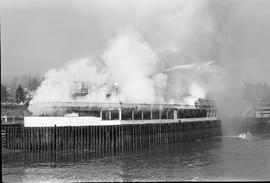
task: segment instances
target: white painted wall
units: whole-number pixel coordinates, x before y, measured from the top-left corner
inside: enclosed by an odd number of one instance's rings
[[[184,118],[175,120],[173,119],[148,120],[101,120],[100,118],[96,117],[39,117],[27,116],[29,117],[24,117],[24,126],[27,127],[52,127],[56,125],[57,126],[92,126],[111,125],[132,124],[143,124],[164,123],[178,123],[179,121],[184,122],[208,121],[217,120],[217,118],[215,117],[199,118]]]

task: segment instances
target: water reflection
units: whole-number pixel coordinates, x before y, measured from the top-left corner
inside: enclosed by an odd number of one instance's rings
[[[188,168],[188,172],[201,172],[204,166],[214,163],[213,161],[219,161],[218,153],[212,153],[213,149],[220,148],[220,144],[221,138],[215,139],[216,143],[205,143],[208,141],[193,142],[189,144],[183,144],[165,145],[158,148],[154,148],[134,151],[132,152],[122,152],[111,154],[103,152],[98,154],[89,150],[49,151],[30,152],[22,151],[7,151],[3,153],[3,168],[12,168],[17,170],[19,167],[26,168],[21,174],[28,175],[34,173],[34,171],[41,172],[42,175],[51,170],[49,169],[60,171],[64,169],[70,170],[76,167],[82,170],[81,174],[85,169],[92,177],[97,177],[103,180],[102,175],[106,172],[110,171],[111,176],[111,180],[117,179],[123,181],[156,180],[171,180],[188,179],[184,173]],[[183,174],[182,178],[177,176],[179,173]]]

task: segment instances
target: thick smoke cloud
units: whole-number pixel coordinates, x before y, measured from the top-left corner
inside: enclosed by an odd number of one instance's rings
[[[101,60],[96,60],[85,58],[72,61],[62,68],[58,70],[53,69],[47,72],[44,80],[36,92],[31,104],[57,102],[95,102],[116,103],[120,102],[131,103],[164,103],[163,95],[167,84],[167,77],[165,74],[158,72],[160,70],[159,65],[160,61],[157,55],[143,39],[141,34],[131,27],[124,27],[119,30],[116,36],[108,41],[108,46],[103,52]],[[89,92],[86,96],[80,97],[72,97],[76,92],[83,87],[89,88]],[[31,111],[38,114],[52,112],[54,110],[44,111],[46,109],[29,106]]]
[[[122,27],[118,32],[116,37],[109,39],[107,48],[104,51],[100,60],[95,61],[85,58],[72,61],[62,68],[58,70],[53,69],[47,72],[44,80],[38,89],[33,99],[30,103],[35,104],[45,103],[44,105],[38,105],[30,106],[30,110],[36,114],[53,112],[53,110],[48,110],[46,103],[57,102],[95,102],[116,103],[120,102],[131,103],[180,103],[192,105],[200,98],[205,98],[205,90],[193,81],[191,85],[187,86],[188,91],[182,95],[170,96],[167,86],[168,72],[176,70],[184,69],[186,73],[188,68],[200,72],[210,72],[212,67],[211,63],[201,64],[182,65],[164,70],[158,56],[151,48],[140,33],[131,27]],[[79,97],[74,95],[77,91],[85,87],[90,90],[87,95]],[[185,86],[179,86],[180,88]]]
[[[156,100],[156,92],[155,88],[160,82],[164,82],[162,77],[156,78],[156,81],[149,77],[158,70],[159,59],[157,55],[143,39],[142,35],[137,32],[137,31],[130,27],[126,27],[123,31],[123,29],[119,32],[119,36],[111,40],[109,46],[105,51],[102,57],[111,74],[113,79],[118,82],[121,87],[123,95],[123,101],[130,103],[148,103],[161,102]]]
[[[215,0],[203,1],[196,0],[142,1],[129,1],[125,0],[109,1],[88,1],[78,0],[70,4],[77,12],[91,24],[95,33],[94,38],[102,41],[104,45],[97,48],[95,53],[99,53],[96,63],[101,63],[104,77],[100,82],[107,82],[108,78],[119,83],[123,93],[127,94],[123,100],[131,102],[137,101],[144,102],[155,102],[186,103],[195,100],[190,100],[194,94],[200,97],[207,96],[216,100],[222,116],[238,115],[246,107],[241,98],[244,82],[270,82],[270,76],[270,54],[268,50],[270,46],[270,31],[269,16],[270,2],[266,0],[250,1],[243,0],[235,1],[219,1]],[[83,80],[90,77],[81,77],[77,80]],[[144,90],[144,96],[143,98],[140,92]],[[107,45],[105,44],[108,39],[111,39]],[[89,59],[90,64],[93,59]],[[134,86],[139,90],[134,90]],[[127,76],[124,80],[123,75]]]

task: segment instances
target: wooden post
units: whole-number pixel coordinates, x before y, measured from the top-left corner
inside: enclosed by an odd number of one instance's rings
[[[43,147],[44,149],[43,141],[45,137],[45,135],[43,133],[43,127],[40,127],[40,145],[39,149],[42,151],[44,150]]]
[[[58,150],[62,150],[62,139],[63,141],[62,137],[63,127],[58,127],[58,136],[57,140],[58,144]]]
[[[118,134],[118,127],[116,124],[114,127],[115,134],[114,132],[115,136],[115,149],[113,150],[118,151],[118,137],[119,139]]]
[[[60,132],[59,134],[60,130],[60,127],[56,127],[56,150],[59,150],[60,148],[59,137],[60,139]]]
[[[27,150],[27,128],[24,127],[23,130],[23,144],[24,150]]]
[[[8,127],[8,138],[9,136],[8,141],[8,148],[12,149],[12,128],[10,127]]]
[[[145,123],[143,126],[143,141],[144,147],[147,147],[147,126]]]
[[[174,118],[174,120],[177,120],[177,110],[173,110]]]
[[[74,142],[75,138],[75,128],[76,127],[72,126],[70,128],[70,136],[71,134],[70,139],[69,147],[73,149],[74,151],[75,147],[75,140]]]
[[[15,133],[14,144],[14,148],[17,149],[18,147],[17,148],[18,142],[17,144],[18,138],[17,139],[18,131],[18,127],[15,127]]]
[[[114,143],[114,132],[113,127],[111,124],[109,127],[109,140],[108,144],[109,144],[110,153],[114,152],[113,151]]]
[[[69,149],[70,133],[69,130],[69,126],[66,126],[65,131],[66,140],[65,147],[66,150]]]
[[[15,149],[19,148],[18,147],[18,127],[15,127],[15,140],[14,138],[15,142],[14,140],[15,144]]]
[[[83,139],[84,135],[84,127],[82,126],[78,127],[80,128],[80,149],[84,148],[83,147],[83,145],[84,141],[83,143],[84,137]]]
[[[154,147],[157,147],[157,137],[156,139],[157,135],[157,127],[156,129],[157,125],[158,124],[154,124],[153,129],[154,127],[154,132],[153,136],[154,142]]]
[[[111,150],[111,144],[112,140],[111,142],[112,139],[110,137],[110,127],[112,126],[109,125],[105,127],[107,128],[106,132],[106,144],[108,145],[106,145],[108,148],[109,153]]]
[[[148,136],[148,147],[152,146],[151,145],[151,125],[147,125],[148,129],[147,128]]]
[[[134,120],[134,109],[130,110],[132,111],[132,120]]]
[[[120,107],[119,109],[119,119],[121,122],[122,118],[122,112],[121,114],[122,109]]]
[[[80,125],[78,128],[78,149],[81,149],[82,147],[82,137],[83,133],[82,135],[83,130],[82,132],[82,128]]]
[[[168,144],[168,123],[165,123],[165,144]]]
[[[30,134],[31,140],[30,138],[31,142],[31,146],[30,149],[33,150],[34,150],[34,143],[35,145],[34,140],[35,140],[34,137],[34,127],[31,127],[30,130],[31,133]]]
[[[124,143],[123,138],[124,130],[124,126],[120,125],[120,130],[121,136],[120,140],[121,138],[121,148],[123,152],[124,149]]]
[[[127,138],[125,137],[127,137],[126,126],[125,124],[123,127],[123,137],[122,135],[123,144],[124,148],[123,146],[124,151],[126,151],[126,142]]]
[[[11,125],[11,149],[14,149],[14,129]]]
[[[119,145],[118,150],[120,151],[121,150],[122,152],[122,145],[121,136],[122,132],[121,129],[122,125],[119,125],[117,126],[118,130],[117,128],[118,134],[118,147]]]
[[[99,136],[99,132],[100,128],[99,130],[100,127],[99,126],[95,126],[95,150],[97,151],[99,148],[99,139],[100,141]]]
[[[40,134],[40,127],[38,127],[37,130],[36,139],[37,141],[36,146],[36,150],[40,150],[40,139],[41,141],[40,137],[41,139]]]
[[[102,126],[99,126],[99,132],[98,141],[99,153],[101,150],[102,136]]]
[[[92,126],[87,126],[86,129],[86,135],[85,144],[85,148],[89,149],[90,145],[90,137],[91,139],[90,132],[90,127]]]
[[[15,127],[12,126],[12,149],[15,149]]]
[[[50,140],[49,127],[45,127],[44,130],[46,134],[46,142],[45,140],[46,145],[45,150],[50,150]]]
[[[92,128],[91,132],[93,133],[92,137],[94,138],[91,140],[92,148],[90,148],[94,150],[93,151],[97,150],[95,149],[96,147],[96,126],[92,126],[91,128]]]
[[[69,127],[67,127],[69,126],[65,127],[65,134],[66,138],[64,139],[66,139],[65,148],[66,150],[70,148],[68,147],[69,143],[70,137],[69,131]]]
[[[106,126],[102,126],[102,139],[101,148],[103,153],[105,149],[106,151],[106,143],[105,145],[106,141],[106,138],[105,140],[106,136]]]
[[[62,127],[58,127],[57,130],[57,135],[58,133],[57,138],[57,149],[60,150],[61,150],[61,139],[62,141],[61,137],[62,133],[61,135],[62,131]]]
[[[108,126],[106,126],[108,125],[104,126],[104,146],[103,148],[107,154],[108,151],[108,147],[107,138],[108,129]]]
[[[92,141],[92,126],[88,126],[87,131],[87,150],[88,148],[91,152],[92,145],[91,143]]]
[[[111,110],[109,110],[109,120],[111,120]]]
[[[36,151],[37,150],[38,138],[38,128],[40,127],[36,127],[35,129],[34,127],[34,137],[33,135],[34,141],[34,150]]]
[[[20,137],[21,138],[20,141],[21,144],[20,147],[21,150],[24,150],[24,128],[22,127],[20,131],[21,132]]]
[[[136,139],[137,135],[135,129],[136,131],[136,125],[133,124],[132,126],[133,128],[132,127],[133,131],[133,147],[132,145],[133,149],[136,149]]]
[[[42,133],[42,128],[44,127],[39,127],[39,143],[38,148],[39,150],[43,150],[42,147],[42,141],[44,137]]]
[[[91,143],[91,150],[93,150],[94,152],[95,148],[95,133],[96,135],[95,131],[95,129],[96,131],[95,126],[91,126],[91,135],[92,133],[91,138],[92,136]]]
[[[27,137],[28,150],[31,150],[32,143],[31,142],[31,129],[33,128],[29,127],[28,130],[28,139]]]
[[[44,150],[48,150],[48,137],[49,139],[48,134],[47,128],[49,127],[43,127],[43,133],[44,137],[43,144],[44,142],[43,146],[44,144]]]
[[[64,137],[66,137],[65,134],[65,128],[66,128],[64,125],[62,128],[61,126],[60,133],[60,142],[61,146],[60,149],[63,150],[65,149],[66,138]],[[62,159],[62,156],[61,157]]]
[[[87,132],[88,126],[81,127],[83,128],[83,149],[86,149],[87,137]]]
[[[100,117],[102,121],[102,108],[100,111]]]
[[[57,130],[56,124],[53,129],[53,149],[51,150],[56,150],[56,128]]]
[[[85,149],[86,134],[86,131],[87,127],[85,126],[80,126],[81,136],[81,140],[80,145],[81,143],[81,149]]]
[[[29,141],[28,139],[29,146],[29,150],[33,150],[33,127],[30,127],[29,130]]]
[[[81,143],[81,139],[80,141],[81,137],[81,131],[80,126],[76,126],[77,128],[77,149],[76,147],[77,151],[80,149]],[[79,156],[78,157],[79,159]]]
[[[78,138],[79,140],[78,136],[79,132],[78,134],[79,129],[78,126],[76,126],[74,127],[75,133],[75,140],[74,138],[75,149],[77,152],[78,148],[78,143],[79,145],[78,141],[79,143]]]
[[[99,151],[100,147],[100,142],[101,140],[100,137],[101,139],[100,134],[101,126],[96,126],[96,151]]]

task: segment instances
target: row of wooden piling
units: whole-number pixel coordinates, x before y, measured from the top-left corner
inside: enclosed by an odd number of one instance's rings
[[[87,149],[94,152],[98,152],[102,151],[107,152],[111,152],[141,149],[147,147],[155,147],[161,144],[167,144],[192,141],[196,139],[201,139],[212,136],[216,136],[221,134],[221,124],[219,120],[214,121],[197,122],[185,123],[168,123],[146,124],[113,125],[109,126],[96,126],[56,127],[6,127],[4,136],[5,140],[5,144],[2,143],[2,147],[4,146],[9,149],[34,150],[32,151],[45,150],[81,149]]]

